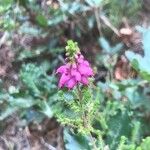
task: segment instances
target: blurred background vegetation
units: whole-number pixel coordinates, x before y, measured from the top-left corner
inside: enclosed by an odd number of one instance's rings
[[[103,150],[150,150],[150,83],[150,65],[149,67],[150,46],[149,42],[150,36],[150,29],[148,29],[150,22],[149,18],[150,16],[149,1],[145,0],[54,0],[0,0],[0,90],[0,117],[1,135],[0,141],[1,149],[15,148],[16,144],[20,137],[20,131],[24,136],[27,149],[34,149],[38,150],[45,149],[49,149],[86,150],[91,149],[87,144],[89,139],[83,135],[78,135],[69,128],[64,125],[64,129],[60,124],[64,121],[59,115],[64,112],[67,113],[66,106],[58,101],[59,97],[63,98],[67,101],[73,97],[70,93],[66,94],[58,92],[57,84],[57,80],[55,72],[57,67],[65,62],[65,48],[67,40],[71,39],[77,41],[82,53],[90,62],[95,71],[95,79],[94,84],[97,91],[96,95],[99,102],[99,107],[100,117],[98,116],[93,125],[97,129],[103,132],[102,137],[104,144]],[[22,129],[15,134],[15,138],[10,136],[7,131],[11,132],[17,128]],[[24,149],[18,146],[18,150]],[[53,140],[53,135],[56,135]]]

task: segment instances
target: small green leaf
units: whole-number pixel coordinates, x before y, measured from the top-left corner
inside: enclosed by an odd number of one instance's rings
[[[144,56],[148,58],[150,58],[150,42],[149,44],[150,36],[150,29],[148,29],[144,32],[143,37],[143,42],[144,54],[145,52]]]
[[[101,4],[103,0],[85,0],[88,5],[92,7],[96,6],[97,7]]]
[[[106,51],[108,53],[112,52],[111,51],[111,48],[109,44],[105,38],[103,37],[99,39],[99,43],[105,52]]]
[[[115,44],[117,45],[112,48],[113,53],[117,53],[119,51],[123,48],[123,44],[121,43],[117,43],[119,44]]]
[[[1,0],[0,3],[0,5],[4,7],[8,7],[12,5],[13,1],[14,0]]]
[[[91,150],[90,145],[89,147],[89,142],[88,138],[81,135],[74,134],[69,131],[69,130],[65,128],[64,130],[64,134],[65,146],[66,150]]]
[[[45,16],[40,14],[36,16],[36,21],[37,21],[39,25],[46,27],[47,27],[48,23],[47,24],[47,19],[44,17]]]
[[[143,139],[143,141],[140,146],[141,150],[148,150],[150,146],[150,137],[145,138],[147,139]]]
[[[10,97],[9,102],[12,107],[23,108],[28,108],[36,104],[38,102],[33,99],[27,97],[25,98],[18,98]]]
[[[53,116],[53,113],[50,107],[46,101],[40,101],[42,102],[38,102],[40,103],[38,104],[40,108],[40,112],[44,113],[44,114],[50,118]]]
[[[10,107],[6,108],[3,112],[0,113],[0,121],[5,119],[6,118],[10,115],[17,111],[18,110],[17,107]]]
[[[111,143],[110,147],[112,150],[115,149],[118,144],[120,137],[123,136],[129,137],[131,133],[129,132],[131,132],[130,119],[127,111],[118,111],[118,113],[114,116],[112,116],[108,122],[108,125],[109,131],[107,135],[107,141],[110,145]]]

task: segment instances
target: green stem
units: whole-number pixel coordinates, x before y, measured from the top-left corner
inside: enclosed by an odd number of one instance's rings
[[[85,111],[83,107],[83,98],[82,93],[79,86],[77,86],[78,95],[79,99],[80,106],[82,111],[83,126],[83,127],[87,129],[89,128],[91,130],[91,125],[90,125],[88,120],[90,119],[87,119],[91,117],[88,117],[88,116]],[[91,140],[91,142],[93,146],[93,150],[98,150],[97,146],[96,145],[95,140],[92,135],[91,132],[91,131],[89,131],[89,135]]]

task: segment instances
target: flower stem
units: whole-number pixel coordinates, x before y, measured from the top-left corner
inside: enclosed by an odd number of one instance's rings
[[[83,125],[83,127],[90,130],[89,132],[89,136],[92,144],[93,146],[93,150],[99,150],[96,145],[95,140],[92,135],[91,132],[92,132],[91,129],[91,124],[90,126],[88,119],[89,121],[88,117],[89,119],[88,115],[85,111],[83,105],[83,98],[81,89],[80,88],[78,84],[77,88],[79,100],[80,105],[82,113]]]

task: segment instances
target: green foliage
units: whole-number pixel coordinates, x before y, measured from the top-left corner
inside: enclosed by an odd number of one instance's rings
[[[149,42],[150,34],[150,29],[148,29],[144,31],[143,34],[143,44],[144,54],[143,58],[142,56],[131,51],[127,51],[126,54],[127,57],[130,61],[132,65],[139,73],[144,79],[150,81],[150,69],[149,65],[150,61],[149,59],[150,55],[150,50],[149,52],[150,46]]]
[[[0,0],[0,10],[1,18],[0,22],[1,32],[8,34],[8,38],[4,41],[4,45],[10,46],[16,57],[13,61],[13,65],[19,70],[19,82],[16,86],[12,85],[7,89],[3,88],[3,81],[0,82],[0,120],[2,121],[12,114],[17,112],[28,122],[35,120],[39,122],[45,117],[55,117],[60,124],[64,127],[64,133],[65,149],[72,150],[76,149],[81,150],[103,150],[107,149],[114,150],[147,150],[150,144],[149,118],[150,114],[149,87],[150,76],[149,59],[150,55],[149,51],[150,47],[149,43],[150,35],[150,30],[142,29],[143,33],[143,40],[144,56],[127,51],[126,55],[133,66],[144,80],[140,79],[142,78],[119,81],[114,80],[114,71],[120,52],[124,48],[122,43],[117,44],[111,41],[111,38],[106,38],[105,33],[108,34],[109,29],[100,19],[101,15],[105,15],[112,24],[119,27],[122,22],[123,17],[128,17],[129,22],[137,18],[137,12],[140,10],[141,2],[137,0],[120,1],[116,0],[87,0],[83,1],[73,0],[58,0],[54,6],[55,1],[50,5],[45,4],[44,1],[24,0]],[[65,62],[63,57],[66,41],[70,36],[74,40],[78,40],[79,44],[83,46],[83,49],[90,49],[90,55],[92,51],[90,45],[102,48],[102,52],[96,51],[96,57],[91,55],[98,70],[102,65],[106,68],[108,73],[105,77],[105,82],[99,81],[93,84],[92,78],[88,87],[83,87],[80,85],[73,90],[69,91],[65,89],[61,90],[57,88],[57,82],[55,72],[56,68],[60,62]],[[79,50],[77,42],[69,40],[66,47],[67,55],[70,56]],[[104,37],[99,37],[97,30],[102,30]]]
[[[45,71],[43,69],[32,64],[25,64],[27,65],[23,65],[21,70],[20,73],[20,77],[23,83],[23,85],[19,88],[17,88],[13,86],[10,87],[8,93],[6,92],[8,91],[3,91],[0,98],[2,105],[4,105],[3,109],[1,110],[2,112],[0,116],[1,121],[2,120],[6,118],[9,115],[17,111],[23,110],[21,114],[28,114],[28,112],[27,110],[31,108],[37,110],[37,112],[40,112],[51,118],[53,115],[53,113],[51,107],[49,103],[51,102],[51,97],[55,94],[56,88],[55,81],[55,77],[46,75]]]
[[[107,5],[105,5],[109,7],[109,9],[105,12],[107,12],[110,18],[114,25],[118,26],[120,22],[121,19],[122,21],[122,18],[126,17],[133,21],[134,21],[136,15],[140,9],[141,7],[141,1],[139,0],[126,0],[128,1],[124,0],[120,1],[116,0],[110,0],[106,1]]]
[[[68,40],[67,42],[67,46],[65,47],[66,49],[66,55],[71,59],[72,56],[73,58],[75,54],[78,54],[76,53],[80,51],[78,46],[77,43],[78,42],[73,42],[72,40]]]
[[[4,1],[0,1],[0,13],[1,13],[9,9],[13,3],[13,0],[6,0]]]
[[[137,148],[135,144],[130,144],[128,143],[127,145],[127,138],[124,136],[122,136],[120,141],[119,148],[118,146],[117,150],[148,150],[150,142],[150,137],[148,137],[142,140],[142,141],[138,147]]]
[[[103,48],[104,52],[109,53],[107,54],[113,55],[122,49],[123,47],[122,43],[120,43],[116,45],[113,47],[111,47],[107,40],[103,37],[102,36],[99,40],[99,43],[102,48]]]
[[[103,49],[102,53],[97,55],[96,60],[96,65],[98,66],[102,66],[102,65],[106,67],[106,69],[108,69],[109,70],[108,79],[112,79],[113,77],[113,71],[115,67],[119,54],[119,51],[121,51],[123,47],[123,44],[121,43],[116,44],[115,46],[111,46],[109,42],[103,37],[101,37],[100,39],[99,37],[99,41],[98,39],[100,47],[102,47],[102,51]]]
[[[64,136],[65,146],[66,150],[74,150],[79,149],[77,150],[81,150],[85,149],[88,150],[92,149],[89,147],[91,146],[86,143],[89,143],[90,145],[89,140],[89,139],[83,136],[78,134],[78,135],[74,133],[72,133],[67,129],[65,129],[64,132]]]
[[[149,149],[150,141],[150,137],[146,137],[148,138],[143,139],[142,143],[140,145],[137,149],[138,150],[147,150],[148,147]]]
[[[40,25],[44,27],[47,27],[48,23],[46,18],[44,17],[45,16],[40,14],[36,16],[36,20],[38,23]]]

